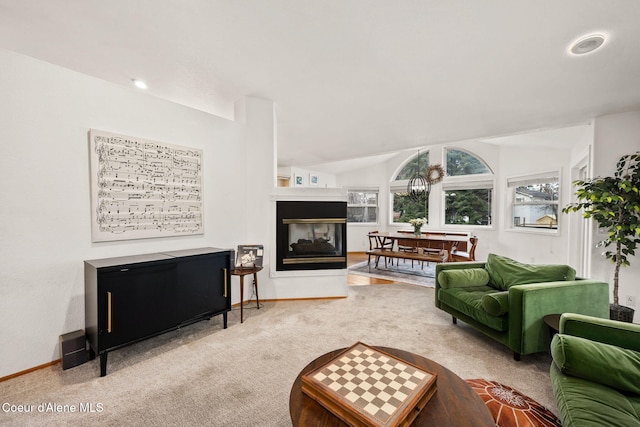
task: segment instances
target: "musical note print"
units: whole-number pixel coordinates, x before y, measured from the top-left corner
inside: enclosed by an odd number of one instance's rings
[[[92,238],[93,242],[203,233],[202,196],[202,150],[178,146],[100,131],[90,130],[92,205]]]

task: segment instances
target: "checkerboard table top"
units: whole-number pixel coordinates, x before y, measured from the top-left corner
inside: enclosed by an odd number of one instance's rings
[[[321,367],[303,377],[303,391],[333,412],[339,411],[344,417],[343,410],[358,420],[365,421],[368,425],[389,426],[400,425],[407,417],[416,415],[416,406],[425,404],[435,390],[436,376],[407,362],[361,343],[357,343]],[[351,425],[358,425],[357,421]]]

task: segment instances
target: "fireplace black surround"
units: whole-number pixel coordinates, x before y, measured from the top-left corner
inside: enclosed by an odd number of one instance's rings
[[[322,201],[278,201],[276,208],[276,271],[305,270],[342,269],[346,268],[346,218],[347,206],[346,202]]]

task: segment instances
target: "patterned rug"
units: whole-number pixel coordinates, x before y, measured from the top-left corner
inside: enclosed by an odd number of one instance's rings
[[[353,265],[348,268],[348,273],[353,274],[411,284],[428,287],[435,287],[434,276],[435,278],[435,263],[424,263],[423,269],[420,263],[414,262],[413,268],[410,260],[394,260],[394,265],[389,264],[384,268],[384,260],[380,260],[378,269],[374,265],[374,259],[372,258],[370,267],[366,261]]]
[[[512,388],[496,382],[482,379],[470,379],[466,381],[485,403],[490,411],[498,427],[531,427],[561,426],[559,419],[550,411],[529,397],[524,395]]]

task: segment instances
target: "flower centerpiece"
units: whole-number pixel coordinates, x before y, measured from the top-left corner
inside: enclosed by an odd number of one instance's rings
[[[421,233],[421,227],[428,222],[426,218],[413,218],[415,219],[410,219],[409,222],[414,228],[414,234],[418,237]]]

